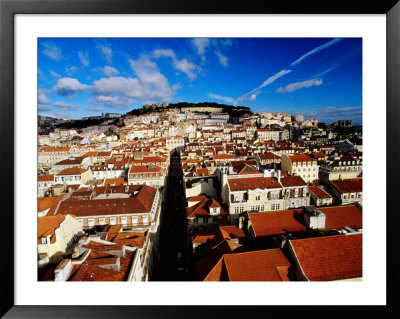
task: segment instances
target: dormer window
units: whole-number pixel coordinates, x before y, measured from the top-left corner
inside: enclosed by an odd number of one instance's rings
[[[41,237],[41,244],[47,244],[47,238],[45,237]]]

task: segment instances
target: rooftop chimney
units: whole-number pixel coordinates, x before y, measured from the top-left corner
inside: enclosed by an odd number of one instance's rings
[[[306,206],[305,208],[304,215],[304,219],[307,226],[311,229],[321,229],[325,228],[325,224],[326,216],[323,212],[320,211],[315,209],[315,206]]]

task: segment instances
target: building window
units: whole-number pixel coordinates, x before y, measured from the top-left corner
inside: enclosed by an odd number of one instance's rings
[[[89,227],[93,227],[95,224],[94,220],[95,219],[92,218],[88,219],[88,225]]]
[[[47,238],[45,237],[41,237],[41,244],[47,244]]]
[[[99,224],[101,225],[105,225],[106,224],[106,220],[103,216],[102,218],[99,218]]]
[[[110,217],[110,225],[116,225],[116,217]]]
[[[138,223],[138,217],[136,216],[132,216],[131,219],[132,219],[132,223],[133,225],[137,225]]]
[[[256,198],[255,198],[257,201],[260,200],[260,194],[256,194]]]
[[[348,197],[348,195],[347,194],[343,194],[343,199],[347,199]]]
[[[149,219],[147,215],[143,215],[145,216],[142,216],[142,220],[143,224],[148,224],[149,223]]]
[[[280,206],[280,204],[272,204],[271,206],[271,210],[279,210]]]
[[[122,225],[126,225],[127,223],[127,217],[121,217],[121,223]]]

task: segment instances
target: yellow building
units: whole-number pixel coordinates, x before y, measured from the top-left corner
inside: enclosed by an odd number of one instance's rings
[[[282,170],[288,170],[289,175],[296,176],[300,176],[306,183],[310,183],[319,178],[319,167],[317,164],[317,160],[306,154],[294,155],[289,155],[283,154],[281,158],[281,166]]]

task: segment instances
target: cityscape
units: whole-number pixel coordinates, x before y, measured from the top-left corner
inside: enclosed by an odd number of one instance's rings
[[[37,235],[38,281],[263,281],[359,281],[363,280],[362,231],[363,227],[362,208],[362,38],[109,38],[39,38],[38,43],[38,114]]]

